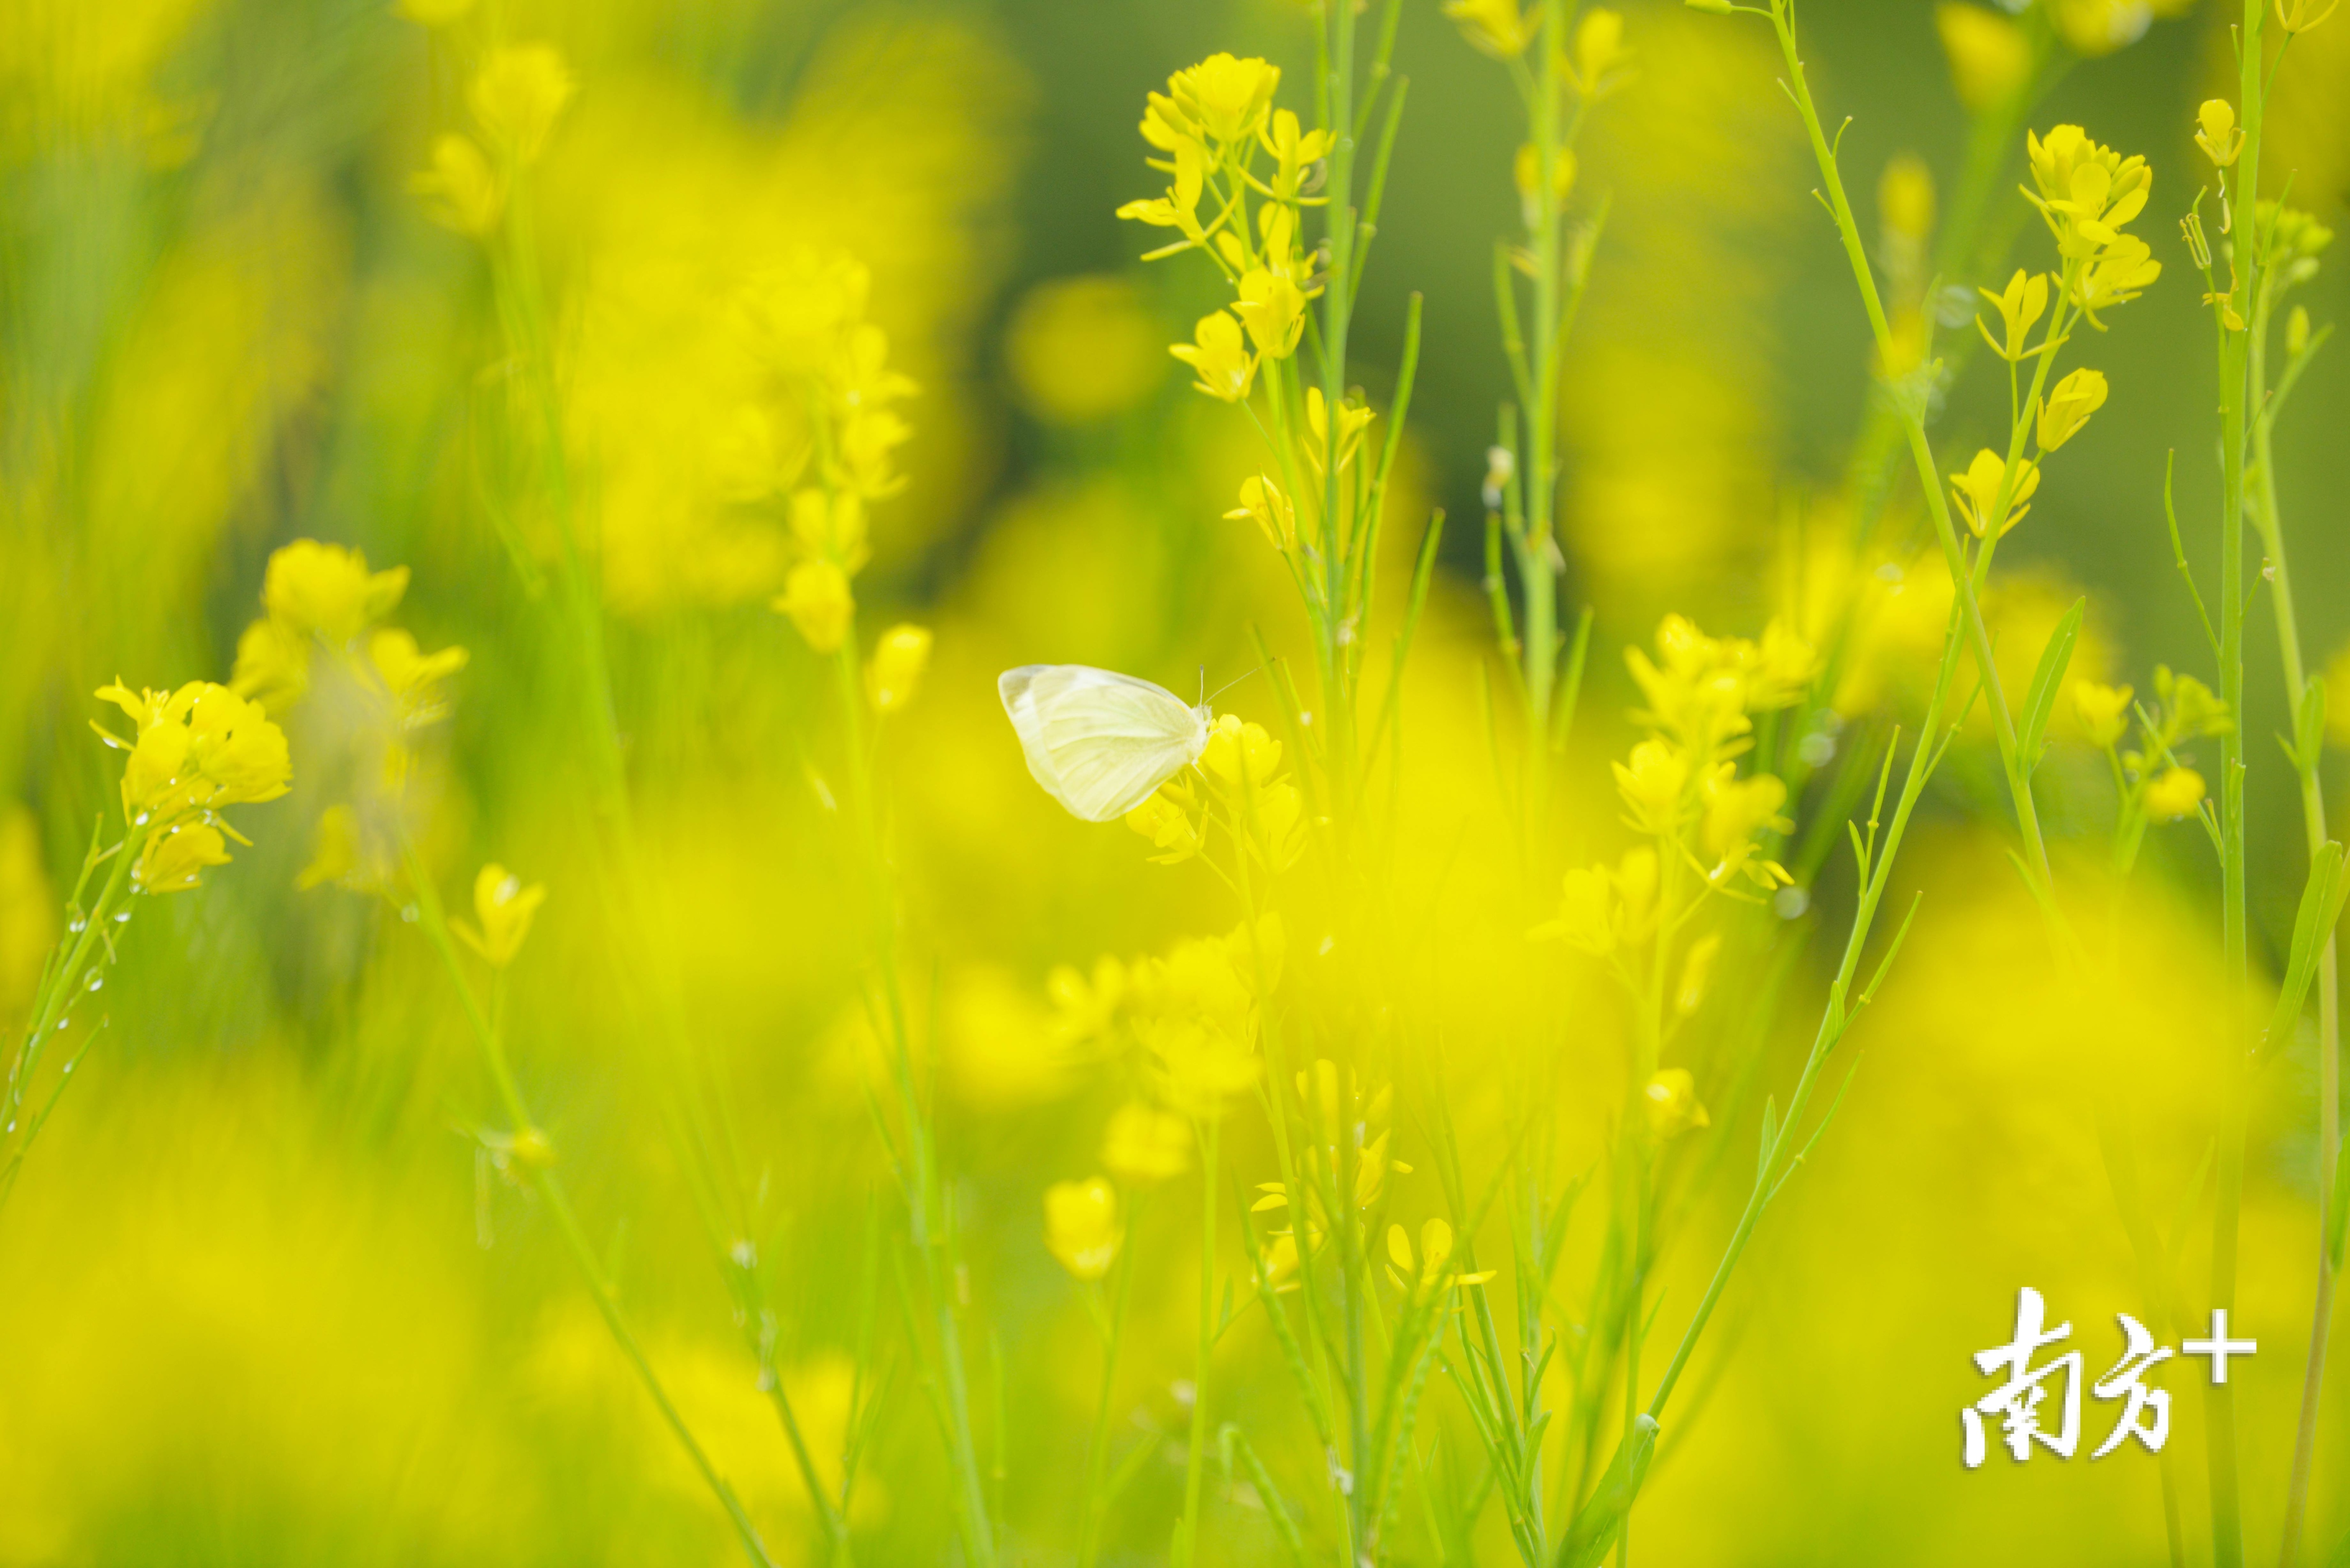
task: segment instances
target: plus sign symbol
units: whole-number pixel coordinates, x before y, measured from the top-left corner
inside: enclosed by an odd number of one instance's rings
[[[2211,1314],[2210,1338],[2185,1341],[2180,1347],[2184,1355],[2209,1357],[2212,1384],[2227,1384],[2230,1360],[2231,1356],[2250,1356],[2257,1351],[2257,1341],[2251,1339],[2231,1339],[2229,1334],[2228,1312],[2215,1307]]]

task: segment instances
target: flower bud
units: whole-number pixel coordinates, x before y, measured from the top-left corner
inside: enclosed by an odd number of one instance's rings
[[[787,577],[785,592],[774,601],[774,607],[788,615],[813,651],[822,654],[837,651],[845,640],[854,610],[854,601],[846,575],[830,560],[811,560],[795,566]]]
[[[928,659],[933,639],[930,629],[911,624],[899,624],[880,634],[867,671],[868,696],[876,711],[887,715],[899,711],[911,702]]]
[[[2109,388],[2104,374],[2094,369],[2079,369],[2064,378],[2043,402],[2038,418],[2038,441],[2043,453],[2059,449],[2084,427],[2092,414],[2106,401]]]

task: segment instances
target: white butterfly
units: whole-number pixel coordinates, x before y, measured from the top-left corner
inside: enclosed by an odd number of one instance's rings
[[[1075,815],[1090,822],[1108,822],[1133,810],[1175,774],[1197,761],[1208,740],[1211,711],[1205,703],[1194,708],[1156,683],[1082,665],[1035,665],[1004,671],[999,679],[999,694],[1023,747],[1029,770],[1038,784]]]

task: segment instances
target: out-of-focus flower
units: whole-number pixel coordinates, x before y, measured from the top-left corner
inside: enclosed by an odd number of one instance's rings
[[[1558,919],[1534,928],[1528,935],[1534,940],[1555,939],[1593,956],[1607,957],[1648,935],[1651,928],[1659,876],[1659,862],[1655,848],[1643,844],[1627,850],[1617,866],[1570,869],[1564,877]]]
[[[893,626],[880,635],[867,670],[868,694],[877,712],[887,714],[899,711],[911,702],[929,659],[933,636],[930,629],[909,623]]]
[[[1533,39],[1535,29],[1520,11],[1518,0],[1445,0],[1442,14],[1457,23],[1464,37],[1478,49],[1497,58],[1507,59],[1522,55]]]
[[[1575,27],[1572,49],[1564,72],[1586,99],[1600,98],[1624,79],[1623,69],[1632,54],[1623,44],[1624,18],[1620,13],[1606,6],[1594,6],[1584,12]]]
[[[2288,33],[2297,34],[2314,29],[2330,18],[2340,5],[2341,0],[2275,0],[2276,12],[2281,26]]]
[[[2158,822],[2172,821],[2194,813],[2207,794],[2206,783],[2200,774],[2191,768],[2171,766],[2146,785],[2145,805],[2148,817]]]
[[[854,609],[854,601],[845,572],[830,560],[803,561],[790,571],[784,592],[775,602],[775,608],[787,615],[813,650],[823,655],[838,650],[847,636]]]
[[[1666,1068],[1658,1072],[1647,1085],[1642,1096],[1651,1134],[1661,1141],[1687,1131],[1710,1126],[1710,1116],[1697,1096],[1692,1075],[1683,1068]]]
[[[1234,788],[1240,787],[1244,776],[1250,784],[1262,785],[1271,778],[1281,762],[1282,747],[1263,727],[1229,713],[1219,715],[1199,759],[1199,768]]]
[[[2084,427],[2090,418],[2108,399],[2108,383],[2100,371],[2085,368],[2076,369],[2062,379],[2042,403],[2037,421],[2038,444],[2043,452],[2059,449]]]
[[[1513,158],[1513,178],[1520,201],[1521,220],[1530,231],[1536,228],[1542,221],[1540,150],[1534,142],[1522,143]],[[1554,203],[1564,204],[1571,192],[1578,173],[1577,161],[1571,150],[1560,147],[1555,152],[1551,181]]]
[[[414,637],[404,629],[391,628],[376,630],[368,640],[368,658],[404,723],[416,726],[442,717],[447,709],[438,684],[465,668],[469,656],[465,648],[453,646],[429,655],[422,653]]]
[[[306,891],[329,882],[348,883],[359,873],[361,864],[361,832],[355,809],[346,803],[329,806],[320,816],[311,862],[297,875],[296,888]]]
[[[1245,346],[1241,324],[1232,316],[1220,309],[1197,321],[1194,343],[1171,345],[1171,356],[1193,369],[1196,386],[1204,393],[1231,403],[1245,399],[1252,388],[1257,363]]]
[[[1488,1270],[1472,1273],[1447,1272],[1454,1247],[1454,1233],[1449,1222],[1440,1217],[1432,1217],[1423,1222],[1417,1255],[1408,1234],[1400,1224],[1391,1224],[1388,1231],[1388,1275],[1398,1287],[1409,1293],[1446,1292],[1482,1283],[1495,1277],[1497,1271]]]
[[[489,51],[471,85],[468,100],[479,125],[492,144],[517,165],[526,166],[537,160],[560,113],[576,90],[577,83],[560,53],[550,46],[534,43],[501,47]]]
[[[2069,686],[2074,711],[2087,742],[2099,750],[2108,749],[2118,742],[2127,727],[2133,689],[2126,685],[2117,687],[2075,678]]]
[[[544,901],[546,890],[542,884],[525,885],[517,877],[494,862],[483,866],[475,879],[473,903],[478,925],[457,917],[450,921],[451,929],[493,966],[502,968],[512,962],[527,935],[536,910]]]
[[[2026,83],[2032,69],[2032,48],[2022,29],[2012,19],[1981,5],[1948,0],[1936,7],[1936,26],[1950,65],[1954,90],[1964,107],[1976,113],[2007,101]]]
[[[2140,39],[2158,17],[2176,16],[2183,12],[2192,0],[2051,0],[2051,9],[2058,32],[2074,51],[2092,57],[2110,54]]]
[[[1045,1193],[1045,1237],[1049,1250],[1073,1277],[1085,1282],[1097,1281],[1108,1272],[1124,1240],[1116,1191],[1107,1180],[1097,1176],[1081,1181],[1064,1181],[1054,1185]]]
[[[1931,171],[1922,160],[1906,153],[1888,161],[1878,186],[1878,205],[1885,231],[1913,244],[1921,244],[1931,234],[1936,219],[1936,190]]]
[[[491,233],[504,212],[504,193],[501,181],[478,145],[463,134],[450,132],[435,137],[426,168],[411,176],[410,189],[424,201],[427,214],[449,230],[477,238]]]
[[[1178,1177],[1189,1169],[1193,1141],[1191,1127],[1184,1117],[1138,1100],[1122,1106],[1112,1115],[1104,1131],[1100,1158],[1105,1168],[1117,1178],[1134,1186],[1150,1185]]]
[[[1163,371],[1159,337],[1131,282],[1117,275],[1086,275],[1051,280],[1033,287],[1014,308],[1004,340],[1007,364],[1023,403],[1039,418],[1055,424],[1082,425],[1111,417],[1137,406],[1159,383]]]
[[[333,647],[347,645],[368,625],[388,614],[400,600],[411,577],[405,566],[370,573],[363,552],[309,539],[298,539],[273,553],[265,568],[261,599],[267,615],[296,633],[316,636]]]
[[[1739,780],[1731,763],[1721,763],[1703,787],[1704,811],[1700,838],[1707,854],[1714,858],[1707,877],[1717,887],[1741,873],[1767,890],[1787,886],[1793,879],[1781,865],[1756,856],[1754,839],[1762,830],[1791,831],[1794,824],[1779,815],[1787,796],[1784,784],[1767,773]]]
[[[1994,517],[2007,472],[2005,461],[1996,452],[1987,448],[1980,450],[1965,472],[1950,475],[1955,501],[1962,517],[1976,537],[1984,537],[1995,520],[2002,536],[2017,525],[2029,510],[2028,501],[2036,491],[2040,477],[2038,467],[2029,459],[2019,459],[2016,477],[2008,496],[2009,505],[2003,519]]]
[[[14,1023],[32,1000],[56,932],[57,903],[47,876],[38,824],[32,811],[16,802],[0,803],[0,1028]]]
[[[2166,666],[2157,666],[2153,684],[2166,730],[2173,741],[2229,734],[2233,730],[2233,721],[2225,701],[2196,677],[2176,674]]]
[[[1128,813],[1125,820],[1129,828],[1151,841],[1162,854],[1151,857],[1159,864],[1176,864],[1198,855],[1202,846],[1200,833],[1187,804],[1189,797],[1180,793],[1180,786],[1164,785]]]

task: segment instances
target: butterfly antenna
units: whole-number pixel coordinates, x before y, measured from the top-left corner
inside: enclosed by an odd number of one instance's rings
[[[1220,687],[1215,692],[1203,697],[1201,705],[1205,706],[1221,697],[1227,691],[1253,676],[1263,672],[1265,666],[1261,663]],[[1204,670],[1202,675],[1202,685],[1204,685]]]

